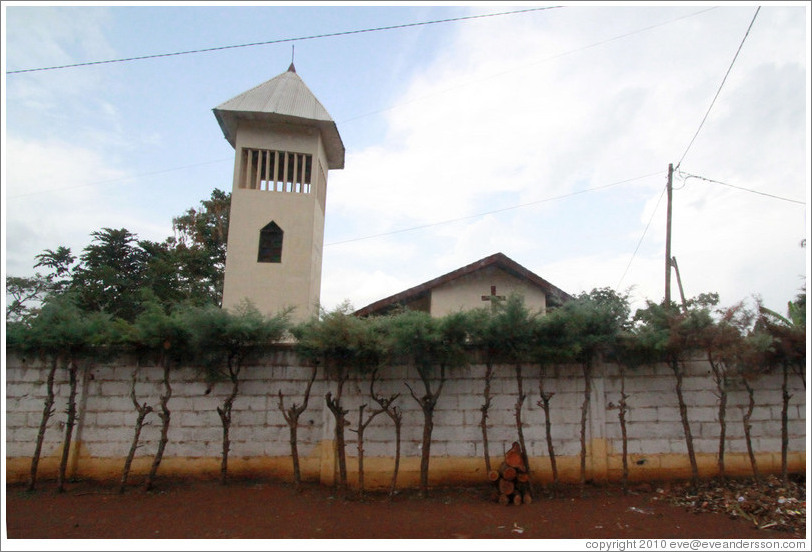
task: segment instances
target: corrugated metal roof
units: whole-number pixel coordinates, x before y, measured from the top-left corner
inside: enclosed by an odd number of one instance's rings
[[[298,75],[292,64],[289,70],[217,106],[213,111],[227,140],[235,147],[237,123],[240,119],[273,122],[286,122],[296,124],[310,124],[316,126],[321,130],[327,152],[329,169],[339,169],[344,167],[344,146],[335,124],[328,112]]]

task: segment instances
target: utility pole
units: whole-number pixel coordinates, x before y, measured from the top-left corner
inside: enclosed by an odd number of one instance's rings
[[[672,188],[673,164],[669,164],[668,168],[667,187],[667,223],[666,234],[665,257],[665,303],[666,307],[670,306],[671,300],[671,233],[672,209]]]
[[[672,264],[675,270],[683,310],[684,313],[687,313],[687,309],[688,310],[681,279],[680,273],[677,262],[676,257],[672,257]]]

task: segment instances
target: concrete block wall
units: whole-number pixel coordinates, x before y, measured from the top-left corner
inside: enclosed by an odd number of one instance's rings
[[[302,364],[290,349],[281,347],[241,370],[239,392],[233,406],[229,468],[232,473],[260,473],[291,477],[289,429],[279,408],[278,391],[282,391],[286,407],[301,403],[312,369]],[[130,398],[130,382],[138,361],[123,354],[115,360],[81,367],[77,400],[79,412],[70,467],[76,476],[118,478],[133,437],[136,412]],[[628,449],[634,478],[685,477],[689,467],[672,374],[668,367],[658,366],[626,371]],[[222,449],[222,426],[216,410],[231,390],[230,381],[208,386],[194,367],[172,369],[171,424],[161,472],[217,476]],[[483,481],[484,467],[481,422],[485,366],[477,365],[450,371],[436,407],[431,448],[433,484],[448,480]],[[42,413],[47,367],[41,362],[8,354],[6,372],[6,441],[7,477],[9,481],[26,479]],[[594,372],[587,428],[587,470],[591,479],[618,479],[622,441],[616,406],[621,395],[618,366],[597,363]],[[556,366],[543,369],[545,391],[555,393],[550,402],[553,443],[562,480],[578,480],[581,408],[585,392],[581,366]],[[307,409],[300,418],[298,444],[304,478],[329,482],[335,474],[334,417],[325,404],[325,393],[336,393],[336,382],[327,381],[319,368]],[[396,405],[402,410],[401,467],[404,485],[416,482],[422,443],[423,413],[406,384],[420,397],[426,392],[414,367],[381,368],[375,390],[384,397],[399,393]],[[696,451],[704,475],[713,475],[719,438],[718,401],[708,363],[699,361],[688,364],[683,387]],[[757,406],[751,421],[753,441],[762,471],[775,471],[780,464],[781,374],[766,374],[753,381]],[[517,384],[514,366],[499,366],[494,368],[488,424],[490,454],[496,466],[513,441],[518,440],[515,422]],[[522,367],[525,400],[522,407],[523,431],[532,467],[542,480],[550,478],[544,411],[538,404],[540,367],[532,365]],[[137,371],[136,398],[156,409],[146,419],[132,473],[146,473],[157,448],[161,422],[157,415],[163,389],[161,368],[144,363]],[[387,484],[395,449],[395,428],[390,418],[381,413],[366,427],[364,445],[367,485]],[[350,473],[357,469],[357,436],[359,405],[365,404],[364,421],[378,406],[369,396],[370,376],[354,376],[345,384],[342,400],[349,424],[344,433]],[[740,413],[748,400],[742,385],[734,380],[729,383],[726,452],[732,470],[749,471]],[[789,442],[791,470],[805,468],[806,392],[797,376],[790,375]],[[62,444],[68,387],[66,370],[57,371],[55,412],[48,426],[41,464],[43,476],[55,471]],[[432,380],[433,392],[440,382]]]

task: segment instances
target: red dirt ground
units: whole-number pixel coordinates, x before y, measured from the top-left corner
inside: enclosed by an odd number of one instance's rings
[[[798,534],[758,529],[749,521],[711,513],[694,514],[682,507],[669,504],[655,486],[644,486],[633,494],[623,495],[617,487],[588,487],[584,498],[577,487],[564,487],[556,498],[542,495],[530,504],[502,506],[491,500],[491,487],[435,488],[425,500],[413,490],[403,490],[390,502],[384,494],[369,494],[363,502],[351,491],[351,499],[336,498],[331,488],[307,483],[298,494],[291,484],[259,479],[234,479],[225,487],[215,481],[159,480],[156,489],[148,493],[134,486],[121,496],[113,484],[85,481],[70,483],[65,493],[57,495],[53,481],[40,481],[38,490],[28,494],[23,484],[8,484],[6,488],[5,520],[8,539],[314,539],[442,539],[461,538],[484,539],[730,539],[772,539],[803,538]],[[14,540],[5,543],[14,547]]]

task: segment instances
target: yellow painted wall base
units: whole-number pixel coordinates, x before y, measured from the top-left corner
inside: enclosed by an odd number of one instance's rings
[[[691,471],[688,454],[663,454],[645,455],[633,454],[628,457],[629,481],[648,481],[691,478]],[[432,457],[430,463],[429,482],[431,486],[479,484],[487,481],[484,458],[463,457]],[[293,481],[293,469],[291,457],[247,457],[231,456],[229,460],[229,476],[266,478]],[[586,479],[598,483],[621,480],[622,475],[622,454],[614,453],[604,440],[593,440],[587,448]],[[337,476],[334,442],[323,440],[310,456],[300,456],[300,470],[304,481],[333,485]],[[189,458],[164,457],[158,473],[159,477],[188,477],[214,480],[220,476],[221,457]],[[86,455],[86,450],[78,446],[79,453],[73,478],[116,481],[121,477],[124,458],[95,458]],[[364,482],[366,490],[387,489],[391,483],[394,466],[394,457],[364,457]],[[419,486],[420,457],[403,457],[400,461],[397,488],[414,488]],[[580,481],[580,456],[557,456],[556,460],[560,483],[576,483]],[[731,477],[752,475],[749,457],[743,453],[730,453],[725,455],[725,473]],[[6,481],[12,483],[28,481],[31,458],[9,458],[6,463]],[[781,451],[756,454],[758,468],[761,474],[781,473]],[[530,464],[534,480],[545,484],[553,481],[549,457],[532,457]],[[51,456],[40,458],[38,474],[39,480],[56,478],[61,450]],[[709,478],[718,475],[717,454],[696,454],[700,477]],[[133,461],[130,479],[134,484],[149,472],[152,457],[140,457]],[[804,472],[806,467],[806,452],[789,452],[787,460],[788,470],[793,473]],[[358,458],[350,455],[347,459],[348,485],[358,487]],[[490,461],[493,468],[499,466],[503,458],[494,456]]]

